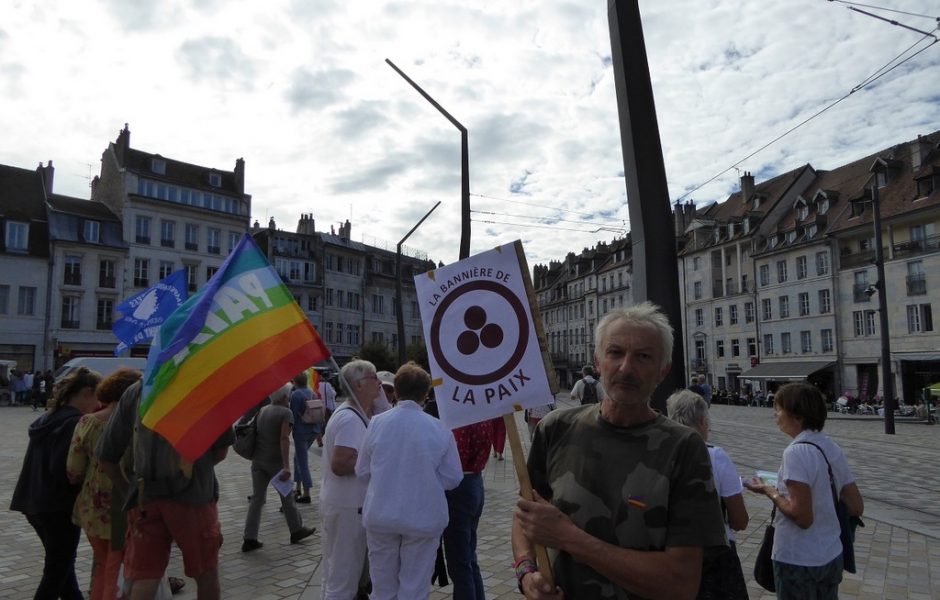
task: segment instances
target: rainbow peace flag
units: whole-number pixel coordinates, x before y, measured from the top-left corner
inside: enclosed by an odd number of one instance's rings
[[[192,462],[202,455],[228,427],[250,408],[298,373],[331,355],[283,282],[250,236],[246,233],[219,270],[202,289],[183,304],[163,323],[151,346],[145,373],[140,410],[142,423],[168,440],[184,459]]]

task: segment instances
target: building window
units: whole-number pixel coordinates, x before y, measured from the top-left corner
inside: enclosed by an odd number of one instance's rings
[[[345,327],[343,323],[336,323],[336,343],[341,344],[343,343],[343,338],[345,331]]]
[[[703,309],[698,307],[695,311],[695,320],[696,326],[701,327],[704,325]]]
[[[69,285],[82,285],[81,264],[81,256],[66,255],[64,262],[64,284]]]
[[[185,250],[198,251],[198,244],[199,226],[195,224],[191,224],[187,223],[185,226]]]
[[[729,321],[731,325],[738,325],[738,308],[736,304],[729,305]]]
[[[144,244],[150,244],[151,239],[150,235],[151,225],[151,219],[149,216],[141,215],[137,215],[135,221],[135,239],[137,243]]]
[[[307,311],[317,311],[317,297],[311,294],[307,298]]]
[[[772,334],[766,334],[763,336],[764,350],[764,355],[770,355],[774,354],[773,338]]]
[[[101,330],[108,330],[112,329],[113,319],[114,300],[110,299],[98,299],[97,303],[96,320],[96,329]]]
[[[325,306],[334,306],[334,290],[331,288],[326,288],[325,293]]]
[[[214,228],[207,228],[207,252],[211,254],[221,254],[221,230]]]
[[[810,314],[810,310],[809,293],[798,293],[799,313],[800,316],[807,316]]]
[[[820,252],[817,252],[815,257],[816,259],[816,275],[825,275],[829,273],[829,257],[828,252],[824,251]]]
[[[781,353],[785,354],[789,354],[792,350],[791,339],[791,334],[788,332],[782,332],[781,335]]]
[[[767,321],[772,319],[772,308],[771,299],[762,299],[762,320]]]
[[[86,243],[98,243],[100,240],[100,224],[98,221],[90,220],[85,220],[83,230],[83,238]]]
[[[377,294],[372,294],[372,312],[376,314],[384,314],[384,296]]]
[[[161,222],[161,246],[171,248],[175,247],[175,222],[171,221],[163,220]]]
[[[759,283],[761,286],[765,286],[769,285],[769,265],[765,264],[759,266]]]
[[[854,337],[859,337],[864,335],[864,311],[853,311],[853,331]]]
[[[732,357],[736,357],[740,356],[740,344],[738,339],[731,339],[731,353]]]
[[[696,281],[693,285],[693,291],[694,299],[702,299],[702,282]]]
[[[134,286],[139,287],[149,287],[149,259],[135,258],[134,263]]]
[[[866,310],[865,313],[865,334],[869,336],[875,335],[875,320],[876,310]]]
[[[192,264],[184,265],[186,272],[187,287],[189,292],[194,292],[197,288],[197,273],[198,265]]]
[[[23,316],[32,316],[36,311],[36,288],[32,287],[20,287],[19,294],[16,305],[16,314]]]
[[[827,353],[833,351],[833,331],[830,329],[822,329],[820,333],[821,333],[821,340],[822,352]]]
[[[805,354],[812,352],[812,348],[811,331],[800,331],[801,345],[801,352]]]
[[[241,236],[239,233],[230,231],[228,237],[228,253],[230,254],[237,246],[240,240]]]
[[[786,282],[788,278],[787,271],[787,264],[785,260],[777,261],[777,282],[780,283]]]
[[[723,325],[723,311],[721,307],[715,307],[714,311],[715,327],[719,327]]]
[[[758,356],[758,350],[756,338],[747,338],[747,342],[748,356]]]
[[[725,354],[724,341],[722,340],[716,340],[716,354],[718,358],[723,358]]]
[[[219,268],[218,266],[207,266],[206,269],[206,280],[207,282],[218,272]]]
[[[831,298],[829,289],[822,289],[818,291],[819,309],[820,314],[828,314],[831,310]]]
[[[10,285],[0,285],[0,315],[4,315],[8,314],[9,310]]]
[[[933,330],[932,325],[932,313],[931,304],[907,305],[907,311],[908,329],[909,333],[915,333],[928,332]]]
[[[63,296],[62,300],[61,321],[61,328],[66,329],[80,329],[80,298],[73,296]]]
[[[786,295],[779,297],[779,318],[789,318],[789,297]]]
[[[915,260],[907,263],[907,276],[906,280],[908,296],[923,295],[927,294],[926,285],[926,277],[922,260]]]
[[[701,269],[701,257],[694,257],[693,260],[693,270],[697,271]]]
[[[28,235],[29,227],[27,223],[11,221],[7,221],[5,229],[5,246],[7,251],[27,251],[28,247]]]
[[[166,163],[164,159],[160,158],[151,158],[151,172],[161,175],[165,175]]]
[[[160,262],[159,260],[158,279],[162,280],[169,276],[174,270],[175,264],[173,261],[167,261],[161,260]]]
[[[209,174],[209,185],[213,187],[221,187],[222,181],[221,174],[213,172]]]
[[[333,322],[325,322],[325,327],[326,343],[333,343]]]
[[[800,256],[796,258],[797,274],[797,279],[801,280],[807,278],[807,256]]]
[[[755,321],[754,303],[750,302],[746,302],[744,305],[745,323],[751,323]]]

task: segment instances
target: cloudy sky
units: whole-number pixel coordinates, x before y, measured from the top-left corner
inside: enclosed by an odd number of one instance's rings
[[[58,193],[87,198],[89,176],[98,173],[101,153],[128,122],[132,147],[200,165],[232,170],[237,157],[246,158],[247,191],[253,196],[252,218],[293,230],[301,212],[312,212],[321,231],[350,218],[354,240],[396,242],[439,200],[442,204],[407,243],[448,264],[458,258],[460,223],[460,139],[458,131],[383,61],[392,59],[469,130],[473,253],[521,238],[531,266],[624,234],[629,228],[606,6],[603,0],[556,1],[410,0],[400,2],[319,0],[11,0],[0,22],[0,163],[27,168],[53,159]],[[723,200],[739,186],[734,168],[691,194],[687,193],[845,94],[910,47],[910,54],[929,45],[922,34],[847,9],[845,3],[822,0],[640,0],[671,199]],[[737,166],[762,180],[807,162],[826,169],[940,127],[940,47],[939,43],[854,94],[801,129]],[[940,15],[936,0],[868,0],[899,12]],[[936,19],[865,9],[938,36]]]

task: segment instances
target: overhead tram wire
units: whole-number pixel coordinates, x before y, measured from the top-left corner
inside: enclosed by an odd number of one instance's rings
[[[938,30],[940,25],[887,63],[844,95],[778,136],[772,140],[713,176],[707,180],[678,197],[675,202],[680,201],[717,179],[729,171],[736,168],[745,161],[753,157],[845,100],[855,93],[867,87],[885,75],[914,58],[940,41],[933,33]],[[934,38],[931,43],[896,64],[892,65],[896,60],[928,38]]]
[[[471,210],[471,213],[514,218],[546,220],[550,220],[558,222],[572,223],[576,224],[606,227],[604,223],[593,222],[589,221],[579,221],[546,216],[521,215],[495,212],[491,211],[487,211]],[[611,219],[607,221],[611,223],[617,222],[620,223],[624,223],[624,221],[620,219]]]
[[[826,1],[846,5],[847,8],[851,6],[856,6],[900,14],[909,16],[933,19],[940,21],[940,17],[936,16],[908,12],[890,8],[860,3],[852,2],[845,0],[828,0]]]
[[[549,225],[527,224],[479,219],[472,219],[472,221],[480,223],[493,224],[509,225],[517,227],[522,227],[546,229],[584,233],[588,233],[592,234],[602,232],[606,232],[618,234],[625,234],[626,230],[621,228],[601,227],[593,230],[579,229]]]
[[[595,214],[593,213],[581,212],[563,208],[548,207],[544,205],[519,201],[506,198],[501,198],[483,194],[476,193],[472,193],[469,195],[473,196],[501,202],[506,202],[528,206],[539,208],[550,208],[554,210],[591,217]]]

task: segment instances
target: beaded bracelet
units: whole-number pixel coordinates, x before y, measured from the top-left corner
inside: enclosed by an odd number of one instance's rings
[[[526,574],[534,573],[538,571],[535,561],[529,556],[523,556],[514,562],[513,568],[518,582],[519,591],[523,593],[523,587],[522,582]]]

